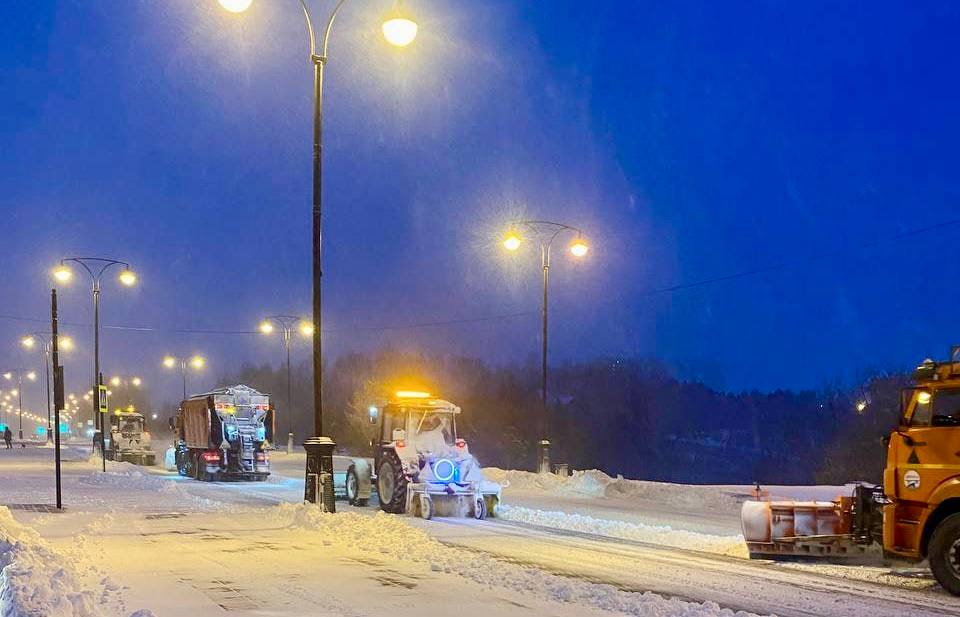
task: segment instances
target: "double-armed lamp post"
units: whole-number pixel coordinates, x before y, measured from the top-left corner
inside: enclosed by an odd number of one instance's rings
[[[182,377],[182,384],[183,388],[182,393],[182,400],[186,400],[187,396],[187,377],[189,369],[198,372],[205,368],[206,364],[205,358],[199,355],[195,355],[189,358],[185,357],[178,357],[170,355],[164,357],[162,363],[165,369],[177,369]]]
[[[540,247],[542,278],[541,389],[541,414],[539,452],[537,467],[540,473],[550,473],[550,454],[548,396],[548,341],[549,271],[551,264],[551,250],[555,241],[562,235],[573,235],[574,239],[569,246],[570,253],[577,258],[582,258],[588,253],[589,247],[584,238],[582,230],[565,224],[542,220],[522,220],[511,223],[510,230],[503,239],[503,247],[510,252],[516,251],[529,239],[539,243]]]
[[[313,67],[314,87],[312,200],[313,278],[313,322],[316,334],[313,338],[314,422],[315,436],[304,443],[307,450],[305,500],[314,503],[320,500],[325,511],[335,512],[332,476],[332,455],[335,445],[332,439],[323,435],[322,364],[322,325],[321,280],[322,228],[321,224],[322,184],[322,104],[324,69],[328,60],[328,48],[331,31],[335,20],[346,0],[339,0],[327,20],[318,54],[317,39],[309,10],[304,0],[299,1],[306,23],[310,49],[309,60]],[[388,42],[398,47],[405,47],[415,39],[418,29],[417,22],[401,14],[399,1],[382,22],[382,33]],[[243,12],[252,4],[252,0],[219,0],[221,6],[234,13]]]
[[[73,272],[69,264],[79,265],[91,277],[94,309],[94,364],[92,408],[96,430],[99,431],[99,446],[103,451],[103,419],[100,412],[101,406],[100,395],[101,391],[100,376],[100,308],[101,284],[104,274],[113,267],[119,267],[118,281],[125,287],[131,287],[137,283],[137,277],[127,262],[107,258],[89,257],[69,257],[61,260],[59,265],[54,269],[53,274],[57,282],[67,284],[73,279]],[[105,472],[105,453],[102,453],[103,463],[103,469]]]
[[[28,349],[34,349],[39,347],[45,362],[46,376],[47,418],[47,441],[53,439],[52,428],[52,407],[51,396],[52,398],[50,365],[51,357],[51,346],[52,336],[43,333],[35,332],[22,338],[21,342],[22,346]],[[70,351],[73,347],[73,343],[69,336],[58,336],[59,350],[64,351]]]
[[[293,411],[291,353],[292,338],[295,328],[305,338],[313,337],[315,330],[313,323],[296,316],[286,315],[271,315],[260,322],[259,329],[262,334],[270,336],[278,327],[282,334],[286,358],[287,397],[285,414],[287,419],[288,447],[288,455],[292,448],[292,417]]]
[[[19,368],[4,371],[2,374],[4,378],[9,381],[16,378],[17,387],[16,392],[18,399],[17,403],[18,423],[18,438],[22,443],[23,437],[22,421],[23,417],[22,400],[23,378],[25,377],[30,381],[36,381],[36,375],[35,371]]]

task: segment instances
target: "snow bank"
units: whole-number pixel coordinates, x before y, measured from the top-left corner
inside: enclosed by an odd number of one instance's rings
[[[659,482],[625,479],[620,476],[613,478],[598,470],[575,471],[569,477],[487,467],[483,469],[486,478],[500,483],[512,491],[534,492],[560,496],[611,499],[633,501],[653,501],[661,504],[689,508],[719,510],[734,512],[739,510],[742,498],[727,488],[715,486],[683,485]]]
[[[119,596],[120,588],[108,578],[104,577],[88,562],[78,557],[58,553],[33,530],[16,522],[8,508],[0,507],[0,616],[5,617],[100,617],[106,614],[116,614],[114,607],[122,602]],[[139,612],[146,616],[150,612]]]
[[[498,511],[498,517],[502,519],[551,528],[632,540],[685,549],[708,552],[744,558],[749,556],[742,535],[724,536],[705,534],[675,529],[669,526],[658,526],[595,518],[590,516],[554,511],[544,511],[515,506],[501,505]]]
[[[273,513],[281,522],[320,533],[326,546],[380,556],[391,559],[421,563],[433,571],[457,575],[482,585],[509,589],[543,599],[593,607],[627,615],[650,617],[745,617],[751,614],[722,608],[709,601],[703,604],[670,598],[647,592],[637,593],[622,591],[611,585],[593,583],[549,573],[538,569],[500,560],[482,553],[445,545],[408,523],[404,518],[379,512],[372,517],[353,513],[325,514],[314,506],[282,504]]]

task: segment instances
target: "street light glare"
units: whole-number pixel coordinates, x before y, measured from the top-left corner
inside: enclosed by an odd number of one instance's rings
[[[171,356],[167,356],[163,358],[163,366],[167,368],[173,368],[176,363],[176,359]]]
[[[315,331],[315,327],[313,323],[306,321],[301,321],[299,325],[299,330],[301,334],[305,337],[310,337],[314,335]]]
[[[384,21],[382,27],[382,31],[385,38],[390,44],[400,47],[404,47],[410,44],[416,37],[418,29],[417,23],[407,18],[399,17],[395,17]]]
[[[136,388],[137,387],[141,386],[142,382],[141,378],[137,377],[135,377],[131,380],[132,386],[133,384]]]
[[[26,376],[30,381],[34,381],[36,378],[36,373],[33,371],[31,371],[26,374]]]
[[[27,336],[22,339],[22,345],[27,348],[31,349],[35,346],[36,342],[33,336]]]
[[[204,368],[205,364],[205,359],[200,356],[195,356],[190,360],[190,364],[193,368],[198,370]]]
[[[69,351],[73,349],[74,345],[72,338],[68,336],[59,336],[59,348],[66,351]]]
[[[589,250],[589,246],[582,240],[578,238],[570,247],[570,251],[574,256],[578,257],[582,257],[586,255]]]
[[[503,247],[510,251],[516,251],[520,246],[522,242],[521,238],[516,234],[512,233],[507,235],[503,242]]]
[[[229,12],[236,13],[241,13],[247,10],[252,3],[252,0],[219,0],[220,5]]]
[[[3,374],[3,377],[8,380],[11,380],[12,378],[12,374],[11,372],[7,372]]]
[[[59,282],[66,283],[70,281],[72,277],[72,272],[70,268],[64,265],[61,265],[54,269],[53,274],[54,278]]]
[[[121,382],[121,380],[119,376],[115,376],[110,379],[110,385],[111,385],[115,387],[120,386]]]
[[[263,320],[259,326],[259,330],[264,334],[270,334],[274,331],[274,327],[272,323],[268,320]]]
[[[129,287],[134,285],[137,281],[137,276],[133,271],[129,269],[125,269],[119,274],[118,278],[120,282],[124,285]]]

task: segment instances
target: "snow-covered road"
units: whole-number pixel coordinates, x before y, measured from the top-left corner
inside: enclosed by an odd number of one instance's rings
[[[567,481],[491,469],[491,475],[510,484],[504,495],[509,507],[502,519],[483,521],[456,519],[422,520],[378,514],[375,508],[354,509],[339,502],[340,515],[330,517],[298,503],[302,495],[302,455],[274,454],[274,476],[266,483],[198,483],[165,472],[109,463],[105,475],[78,448],[64,468],[64,513],[37,512],[33,504],[53,502],[49,453],[31,449],[0,456],[0,503],[10,506],[15,518],[0,526],[0,535],[26,538],[3,553],[1,564],[30,562],[29,554],[59,553],[76,578],[72,586],[92,612],[39,612],[52,615],[126,615],[145,607],[157,615],[446,615],[454,611],[467,615],[731,615],[738,611],[783,615],[960,615],[960,600],[941,591],[922,568],[893,569],[878,562],[844,566],[775,563],[742,559],[735,512],[744,487],[685,487],[615,480],[589,473]],[[42,584],[25,573],[19,580],[27,586]]]

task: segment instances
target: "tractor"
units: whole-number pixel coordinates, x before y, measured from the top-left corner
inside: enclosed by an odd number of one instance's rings
[[[376,485],[381,509],[390,513],[409,513],[429,520],[435,515],[472,516],[478,519],[495,516],[501,494],[501,485],[485,480],[480,465],[470,452],[466,441],[457,435],[456,419],[462,409],[452,403],[418,391],[398,391],[381,410],[372,407],[370,421],[378,425],[378,437],[372,440],[374,477],[367,459],[353,459],[345,476],[345,494],[351,505],[366,505],[371,492],[371,484]]]

